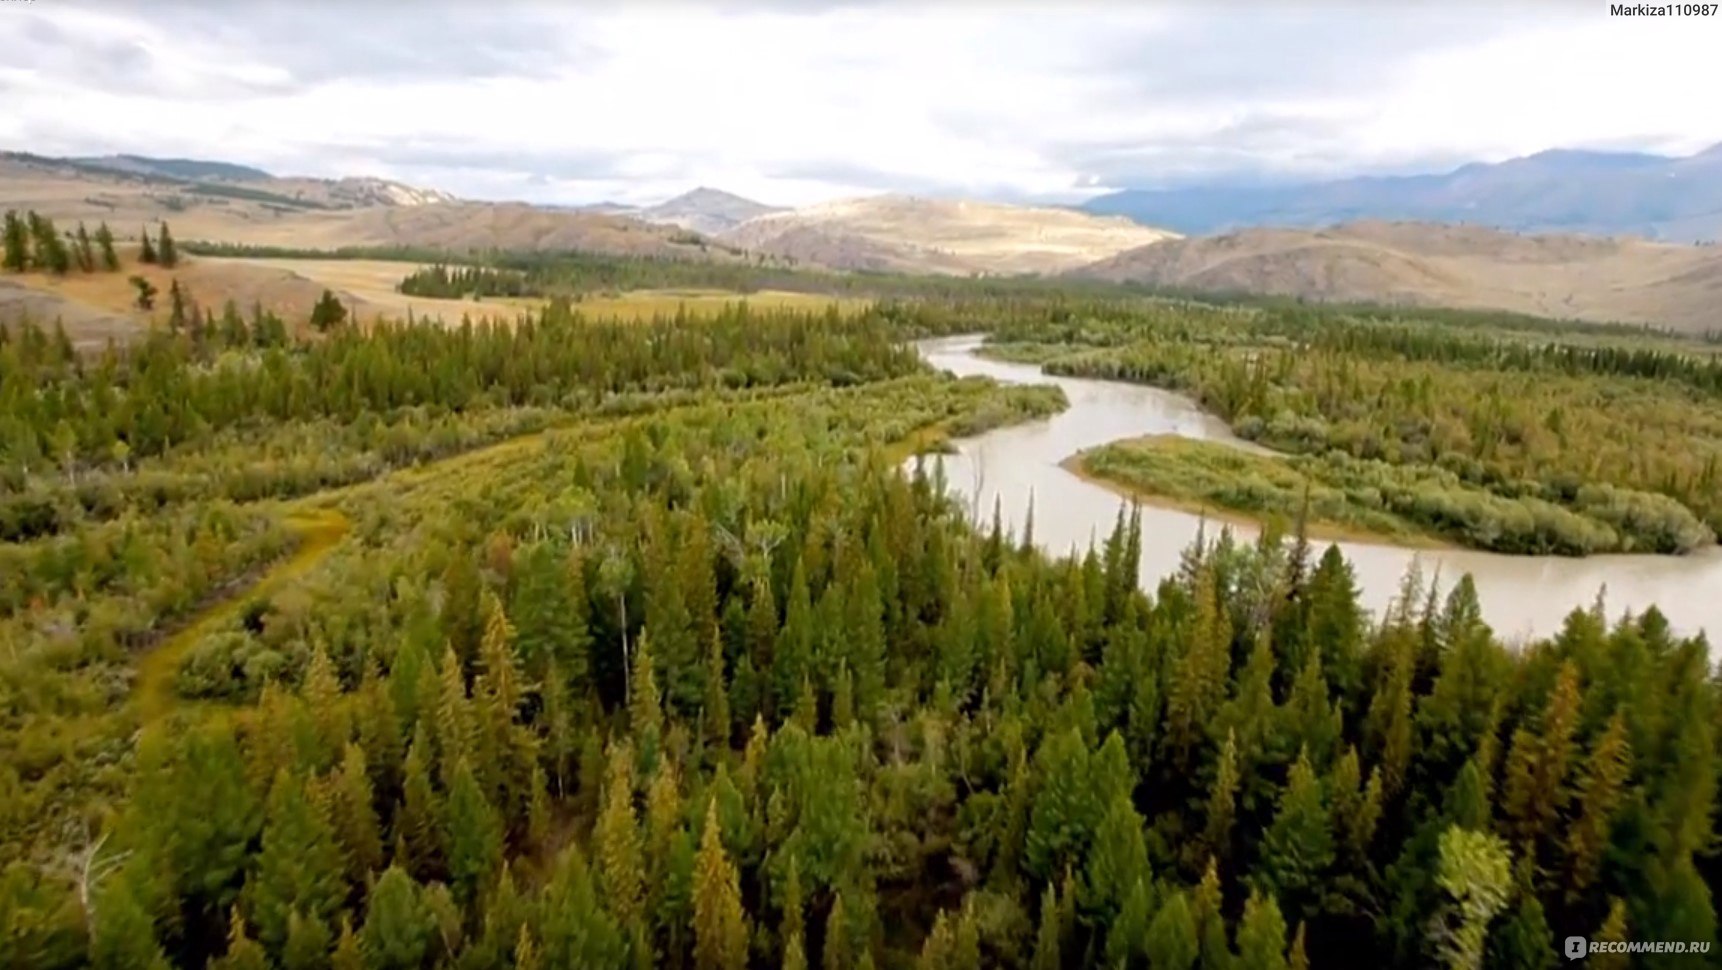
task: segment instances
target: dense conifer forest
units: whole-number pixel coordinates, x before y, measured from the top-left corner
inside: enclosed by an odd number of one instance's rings
[[[1300,308],[1245,308],[981,289],[961,298],[886,299],[853,314],[731,309],[711,320],[598,321],[560,300],[541,312],[454,328],[336,326],[323,333],[234,307],[86,356],[53,327],[13,327],[0,345],[0,966],[134,968],[871,968],[1088,967],[1273,970],[1355,965],[1550,968],[1562,937],[1715,942],[1717,693],[1704,639],[1676,636],[1656,610],[1614,622],[1582,609],[1553,638],[1510,649],[1483,624],[1470,580],[1409,577],[1385,616],[1362,612],[1351,566],[1292,526],[1247,544],[1211,534],[1153,591],[1137,586],[1144,531],[1128,508],[1093,547],[1057,560],[947,496],[935,454],[945,439],[1057,412],[1060,392],[932,373],[908,342],[920,336],[991,330],[998,354],[1188,389],[1252,437],[1304,455],[1444,470],[1470,492],[1535,499],[1655,548],[1689,546],[1688,520],[1714,531],[1715,365],[1703,354],[1591,331],[1433,324]]]

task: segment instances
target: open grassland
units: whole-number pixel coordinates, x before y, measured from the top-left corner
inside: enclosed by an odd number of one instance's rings
[[[396,288],[402,279],[424,264],[383,260],[333,259],[228,258],[203,257],[200,261],[269,271],[311,281],[348,296],[374,315],[397,319],[439,319],[445,323],[458,323],[463,315],[474,318],[485,314],[509,316],[518,311],[541,309],[546,301],[540,298],[493,297],[481,299],[444,299],[402,295]],[[844,313],[864,308],[869,301],[861,298],[770,290],[746,294],[716,289],[666,288],[581,296],[574,308],[589,318],[648,319],[658,315],[672,316],[682,309],[694,317],[710,317],[729,305],[745,300],[752,309],[821,310],[835,303]]]

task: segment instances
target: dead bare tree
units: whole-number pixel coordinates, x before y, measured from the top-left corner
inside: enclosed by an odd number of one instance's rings
[[[99,884],[120,867],[132,853],[128,850],[103,856],[102,851],[111,834],[106,831],[92,839],[87,821],[82,823],[82,831],[75,844],[63,848],[54,859],[43,866],[45,872],[66,879],[74,886],[87,927],[94,927],[96,918],[95,897]]]

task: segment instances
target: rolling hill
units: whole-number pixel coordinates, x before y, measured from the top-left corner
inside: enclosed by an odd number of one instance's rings
[[[1576,236],[1516,234],[1470,226],[1364,221],[1321,230],[1249,229],[1218,236],[1178,239],[1133,249],[1072,272],[1077,277],[1140,283],[1206,292],[1244,292],[1284,295],[1327,301],[1498,309],[1552,317],[1653,324],[1696,333],[1722,328],[1722,248]]]
[[[612,208],[610,214],[629,215],[650,223],[676,226],[707,235],[715,235],[733,228],[751,219],[783,210],[779,207],[771,206],[724,191],[706,187],[700,187],[656,205],[637,209]]]
[[[1172,234],[1114,217],[1101,217],[1066,209],[1028,207],[968,201],[938,200],[896,194],[833,202],[758,216],[718,235],[718,240],[744,249],[842,269],[970,274],[1054,273],[1166,238]]]
[[[121,240],[136,239],[140,227],[168,220],[179,239],[304,248],[331,249],[346,246],[395,245],[441,248],[456,253],[489,248],[528,250],[581,249],[636,255],[727,258],[731,255],[670,225],[658,225],[627,217],[514,203],[469,202],[441,192],[374,178],[330,179],[251,177],[260,170],[214,162],[117,156],[98,159],[59,159],[18,153],[0,154],[0,209],[34,209],[64,225],[107,221]]]
[[[1081,208],[1097,214],[1119,215],[1193,235],[1257,226],[1317,227],[1364,219],[1468,223],[1510,230],[1638,236],[1676,242],[1712,241],[1722,238],[1722,144],[1688,157],[1556,149],[1495,164],[1473,163],[1444,174],[1397,177],[1361,177],[1315,184],[1268,186],[1209,185],[1175,189],[1121,191],[1090,200]]]

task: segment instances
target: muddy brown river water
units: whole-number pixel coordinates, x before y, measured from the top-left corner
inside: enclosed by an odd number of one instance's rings
[[[1035,366],[987,360],[976,355],[983,338],[967,336],[921,342],[919,352],[933,366],[960,376],[985,375],[1007,383],[1057,384],[1069,398],[1070,408],[1053,418],[999,429],[955,442],[956,454],[942,456],[948,486],[989,520],[997,497],[1008,527],[1019,534],[1032,494],[1036,544],[1057,556],[1105,540],[1125,498],[1062,469],[1059,463],[1076,452],[1121,439],[1150,434],[1173,434],[1257,449],[1231,433],[1226,423],[1183,395],[1138,384],[1048,376]],[[1426,579],[1438,573],[1444,591],[1469,572],[1477,587],[1485,620],[1508,641],[1553,634],[1571,610],[1592,604],[1602,589],[1610,617],[1656,605],[1679,633],[1722,632],[1722,546],[1712,546],[1684,556],[1606,555],[1580,558],[1516,556],[1468,550],[1417,549],[1355,541],[1338,543],[1354,569],[1364,605],[1379,616],[1416,560]],[[1143,541],[1140,582],[1150,590],[1177,568],[1181,552],[1194,541],[1202,524],[1199,515],[1146,505],[1141,508]],[[1239,540],[1253,539],[1258,531],[1249,525],[1232,525]],[[1206,534],[1216,536],[1219,525],[1210,519]]]

